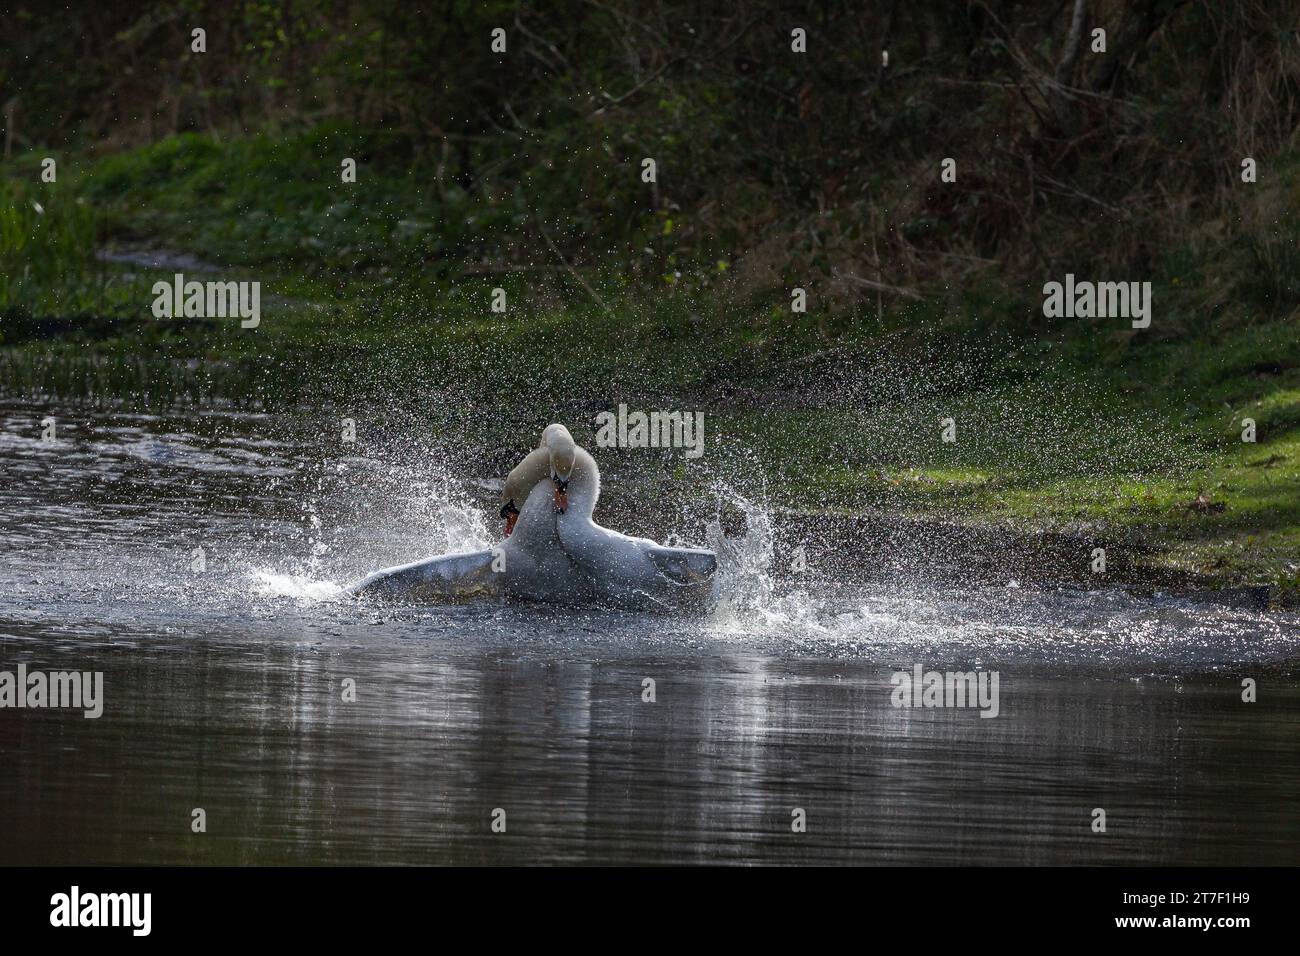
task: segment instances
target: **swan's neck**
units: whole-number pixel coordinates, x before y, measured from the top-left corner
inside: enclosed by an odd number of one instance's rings
[[[575,514],[590,520],[600,494],[600,473],[595,461],[589,453],[579,447],[576,451],[575,462],[568,487],[569,508]]]
[[[511,472],[506,480],[503,498],[507,501],[513,500],[516,508],[522,510],[528,498],[538,481],[549,477],[549,454],[545,448],[539,448],[529,453]]]

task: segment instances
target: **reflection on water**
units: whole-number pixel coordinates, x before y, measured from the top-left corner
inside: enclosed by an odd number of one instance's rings
[[[366,607],[331,599],[338,585],[378,565],[491,539],[474,486],[447,488],[433,449],[405,455],[322,453],[316,433],[254,416],[216,416],[187,422],[63,412],[59,443],[39,442],[40,408],[0,405],[0,666],[104,671],[105,716],[87,721],[78,711],[0,710],[0,863],[462,862],[1300,863],[1294,802],[1300,783],[1296,727],[1300,622],[1293,616],[1107,592],[1038,591],[1028,587],[938,593],[899,582],[887,589],[823,580],[797,588],[767,578],[762,536],[740,542],[727,603],[703,619],[496,605],[438,609]],[[913,665],[999,669],[1001,716],[982,720],[974,709],[894,709],[889,675]],[[1259,681],[1259,703],[1241,703],[1241,678]],[[1090,832],[1093,808],[1106,808],[1107,833]],[[206,810],[207,833],[191,833],[191,810]],[[807,833],[791,832],[793,809],[806,811]],[[494,809],[506,811],[506,833],[491,832]],[[343,701],[346,679],[356,681],[356,702]]]

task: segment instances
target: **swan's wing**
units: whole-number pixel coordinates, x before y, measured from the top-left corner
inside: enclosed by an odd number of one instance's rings
[[[472,597],[498,593],[499,576],[492,572],[493,551],[490,549],[431,558],[375,572],[345,591],[352,596],[378,597],[391,600],[432,602],[462,600]]]
[[[676,548],[653,544],[645,550],[658,572],[674,583],[680,585],[703,585],[710,584],[716,568],[716,558],[713,552],[706,549],[690,548]]]
[[[562,521],[556,522],[559,543],[575,563],[597,578],[612,576],[633,579],[649,574],[655,574],[671,583],[681,585],[706,584],[711,582],[717,563],[714,552],[707,549],[663,546],[648,538],[629,536],[586,520]]]

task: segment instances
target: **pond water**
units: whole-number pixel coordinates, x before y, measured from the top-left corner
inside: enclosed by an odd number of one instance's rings
[[[1300,616],[1119,590],[1078,591],[1017,582],[960,589],[913,581],[774,575],[770,527],[781,518],[745,501],[748,531],[725,547],[719,603],[701,616],[659,616],[514,604],[388,608],[339,597],[340,587],[373,569],[435,553],[489,544],[496,534],[490,475],[455,475],[434,450],[413,446],[344,454],[316,423],[256,414],[142,415],[8,402],[0,410],[0,671],[102,671],[103,716],[90,720],[74,709],[0,709],[0,863],[612,863],[707,862],[1299,864]],[[998,671],[998,716],[986,720],[975,707],[896,708],[892,675],[922,669]],[[683,541],[705,542],[703,525],[677,528]],[[1242,702],[1244,678],[1257,682],[1257,702]],[[1105,809],[1106,832],[1093,832],[1094,809]],[[197,807],[207,830],[192,832]]]

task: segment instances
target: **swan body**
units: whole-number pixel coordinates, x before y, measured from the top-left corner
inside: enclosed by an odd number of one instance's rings
[[[512,533],[501,548],[501,588],[507,595],[523,599],[568,604],[588,604],[595,595],[592,583],[582,570],[563,549],[557,536],[556,517],[552,503],[552,486],[550,480],[542,479],[534,483]]]

